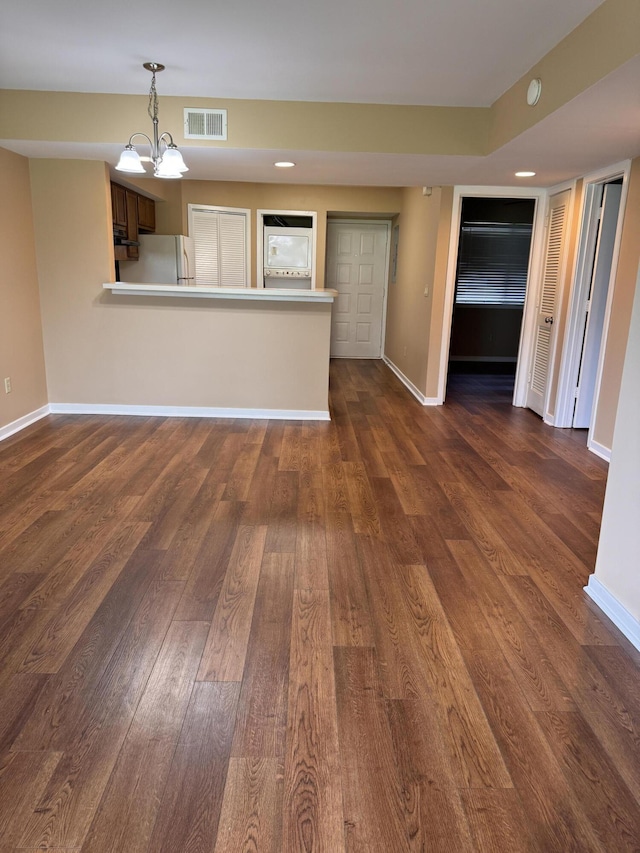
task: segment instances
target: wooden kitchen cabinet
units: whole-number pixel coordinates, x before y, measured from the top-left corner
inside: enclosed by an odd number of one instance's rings
[[[140,232],[145,233],[155,233],[155,201],[117,184],[111,182],[111,194],[115,260],[137,260],[139,256],[138,237]]]
[[[127,241],[137,242],[138,238],[138,194],[130,190],[126,190],[127,226]],[[137,260],[139,256],[139,249],[138,245],[127,245],[126,247],[128,260]]]
[[[138,208],[137,212],[138,218],[138,227],[140,232],[151,233],[155,233],[155,201],[139,194],[137,198]]]
[[[111,183],[112,216],[114,228],[126,230],[127,220],[126,191],[125,188],[117,184]]]

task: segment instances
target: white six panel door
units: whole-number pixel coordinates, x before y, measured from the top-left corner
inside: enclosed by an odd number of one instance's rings
[[[389,230],[386,224],[376,223],[342,223],[329,221],[327,229],[327,287],[338,290],[338,295],[334,303],[332,315],[331,356],[349,358],[381,358],[384,295],[388,260],[387,247]]]

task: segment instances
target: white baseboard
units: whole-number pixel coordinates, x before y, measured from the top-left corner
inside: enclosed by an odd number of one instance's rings
[[[46,405],[0,428],[0,441],[16,433],[49,414],[51,410],[49,405]]]
[[[423,406],[432,406],[441,405],[443,401],[437,398],[430,398],[423,395],[418,389],[402,372],[387,356],[383,355],[382,359],[385,363],[412,394]]]
[[[329,410],[294,410],[200,407],[162,406],[108,404],[79,404],[51,403],[50,412],[54,414],[122,415],[135,416],[190,417],[237,419],[235,418],[254,419],[300,420],[306,421],[315,420],[326,421],[330,420]]]
[[[610,463],[611,455],[611,449],[607,448],[595,441],[591,440],[588,445],[588,449],[595,454],[606,461]]]
[[[640,651],[640,623],[609,591],[593,574],[589,578],[588,585],[583,589],[633,645]]]

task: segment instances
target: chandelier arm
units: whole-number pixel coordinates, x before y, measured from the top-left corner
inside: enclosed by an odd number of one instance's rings
[[[159,142],[164,142],[166,146],[167,144],[165,137],[168,137],[169,141],[168,147],[176,147],[171,133],[165,131],[161,134],[159,138]]]
[[[130,136],[129,140],[128,145],[132,145],[132,141],[135,137],[140,136],[144,137],[147,141],[152,149],[153,145],[152,141],[148,135],[142,132],[135,132]]]

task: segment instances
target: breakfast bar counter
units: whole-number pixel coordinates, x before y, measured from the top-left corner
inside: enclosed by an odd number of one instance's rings
[[[145,415],[301,419],[327,420],[331,314],[336,291],[315,290],[212,288],[114,282],[103,284],[101,294],[96,293],[86,335],[91,335],[86,360],[76,366],[55,411]]]
[[[223,287],[185,286],[154,284],[141,284],[122,282],[103,284],[103,288],[110,290],[113,294],[210,299],[226,299],[260,301],[333,303],[338,291],[327,289],[307,290],[300,290],[284,288],[251,288]]]

